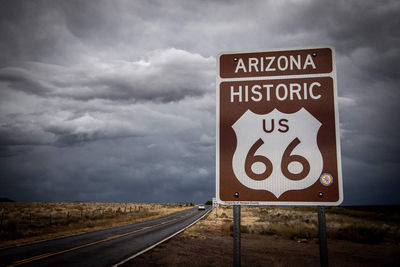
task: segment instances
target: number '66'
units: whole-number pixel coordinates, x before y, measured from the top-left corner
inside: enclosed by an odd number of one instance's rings
[[[303,179],[307,176],[310,171],[310,165],[308,161],[303,157],[299,155],[290,155],[296,146],[300,144],[300,140],[296,137],[288,146],[285,150],[282,157],[281,162],[281,170],[283,175],[289,179],[294,180],[299,180]],[[255,180],[263,180],[267,178],[272,174],[273,168],[272,162],[264,156],[260,155],[255,155],[255,153],[258,149],[258,148],[264,144],[263,140],[260,137],[253,145],[250,149],[246,157],[245,164],[245,171],[247,175],[251,178]],[[294,173],[290,172],[289,168],[289,164],[295,162],[299,162],[302,166],[302,171],[299,173]],[[259,162],[265,165],[265,169],[263,173],[255,173],[252,169],[252,165],[257,162]]]

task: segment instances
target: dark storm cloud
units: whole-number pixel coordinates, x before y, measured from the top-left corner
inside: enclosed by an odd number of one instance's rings
[[[400,132],[399,124],[395,122],[394,116],[400,112],[399,101],[400,78],[398,74],[400,70],[400,34],[398,30],[400,23],[400,19],[397,15],[400,11],[400,4],[396,1],[377,2],[373,1],[316,1],[309,5],[299,5],[294,14],[294,21],[303,21],[298,26],[292,28],[292,32],[301,31],[308,31],[320,32],[320,36],[325,36],[325,42],[331,43],[336,49],[338,77],[339,107],[342,136],[343,171],[345,195],[345,203],[387,203],[400,202],[396,192],[400,187],[400,183],[395,177],[399,177],[396,170],[400,165],[399,161],[400,145]],[[285,27],[289,30],[293,21],[289,20]]]
[[[21,92],[34,95],[40,99],[40,104],[36,106],[34,115],[23,112],[16,113],[3,119],[6,124],[0,126],[0,139],[3,146],[21,144],[47,144],[66,145],[94,140],[135,136],[141,136],[152,132],[161,125],[177,123],[181,125],[183,120],[176,116],[168,116],[157,111],[157,105],[151,110],[142,104],[133,105],[138,102],[145,102],[166,103],[179,101],[194,96],[201,99],[204,95],[214,91],[213,82],[215,67],[215,61],[211,58],[207,58],[181,50],[173,49],[152,51],[147,58],[136,62],[130,62],[122,61],[98,64],[89,60],[82,62],[82,66],[76,66],[66,67],[41,63],[29,63],[24,65],[26,69],[6,68],[0,69],[0,81],[3,81],[3,90],[0,94],[4,96],[4,102],[10,94]]]
[[[193,121],[185,116],[177,111],[174,115],[171,109],[187,108],[185,103],[148,104],[137,104],[100,100],[85,102],[74,100],[47,99],[40,102],[37,113],[31,114],[14,114],[3,119],[4,124],[0,125],[0,142],[1,146],[24,145],[66,145],[101,139],[110,139],[143,136],[163,132],[167,134],[173,134],[182,130],[198,127],[199,121]],[[189,102],[201,108],[201,101],[195,99]],[[200,116],[195,114],[200,111],[194,111],[193,117]],[[50,115],[46,110],[54,110]]]
[[[387,82],[395,81],[400,82],[398,74],[400,70],[400,34],[398,30],[400,23],[400,19],[397,15],[400,11],[400,6],[397,1],[384,1],[381,5],[374,1],[345,1],[329,2],[321,1],[316,3],[304,14],[299,13],[310,19],[307,27],[322,29],[335,44],[336,49],[340,55],[349,57],[365,76],[363,78],[384,80],[383,81]]]
[[[11,89],[45,97],[56,97],[72,98],[80,100],[99,99],[146,101],[168,102],[180,100],[188,96],[200,96],[210,91],[215,70],[215,61],[212,57],[207,58],[181,50],[173,49],[153,51],[147,59],[134,62],[122,61],[104,63],[88,59],[80,65],[73,65],[68,68],[63,66],[39,63],[26,64],[25,68],[0,68],[0,82]]]
[[[395,115],[400,113],[399,101],[400,43],[400,4],[396,1],[204,1],[122,1],[1,1],[0,6],[0,166],[1,179],[0,195],[22,200],[93,200],[116,201],[203,201],[214,196],[215,154],[215,56],[221,52],[328,45],[336,47],[345,204],[400,203],[396,189],[400,188],[397,171],[400,167],[400,131]]]
[[[59,1],[11,1],[7,0],[1,2],[0,15],[0,30],[1,36],[0,49],[5,53],[0,53],[0,66],[14,66],[25,61],[54,62],[61,62],[67,58],[71,58],[73,54],[65,58],[64,49],[74,42],[75,38],[70,34],[64,26],[63,15],[58,6]]]
[[[108,65],[101,68],[97,67],[95,63],[91,64],[89,71],[80,71],[74,75],[73,72],[66,80],[60,81],[55,81],[54,84],[60,86],[53,95],[84,100],[96,98],[113,99],[111,100],[131,99],[137,101],[144,101],[167,102],[180,100],[188,96],[201,96],[210,91],[210,82],[204,82],[212,80],[215,71],[215,60],[212,58],[207,58],[181,50],[173,49],[152,52],[147,59],[134,62],[129,62],[123,61]],[[75,79],[81,76],[86,78]]]
[[[350,1],[340,0],[335,2],[327,1],[311,1],[308,5],[301,2],[295,3],[296,7],[290,13],[294,20],[286,19],[288,23],[283,27],[288,27],[293,26],[293,21],[302,21],[295,29],[302,28],[305,30],[315,30],[325,32],[330,38],[336,42],[336,46],[338,50],[351,51],[358,48],[366,47],[387,48],[385,42],[394,40],[399,37],[397,33],[398,25],[400,21],[397,15],[400,8],[397,1],[383,1],[379,2],[370,0],[362,1]]]
[[[20,162],[13,161],[9,158],[3,161],[9,165],[4,174],[3,184],[14,191],[14,197],[23,197],[28,200],[60,200],[115,201],[115,195],[119,195],[119,201],[194,201],[208,198],[207,192],[212,190],[213,185],[209,182],[213,175],[208,166],[213,162],[214,147],[193,146],[191,140],[198,138],[198,134],[192,131],[193,137],[187,137],[181,134],[178,136],[187,142],[178,141],[175,136],[156,135],[134,139],[119,139],[100,142],[96,140],[84,146],[66,147],[43,147],[20,156]],[[30,172],[30,177],[25,176],[25,172]],[[29,195],[25,196],[22,195],[29,190]],[[73,190],[64,190],[69,187]]]
[[[19,68],[2,68],[0,71],[0,82],[9,86],[9,88],[16,90],[20,90],[26,93],[30,94],[34,94],[43,95],[47,93],[51,90],[47,85],[40,81],[40,77],[36,77],[30,74],[27,70]]]

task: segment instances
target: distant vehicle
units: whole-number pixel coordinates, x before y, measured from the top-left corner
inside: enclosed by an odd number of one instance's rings
[[[198,206],[198,210],[205,210],[205,205],[202,205],[202,204]]]

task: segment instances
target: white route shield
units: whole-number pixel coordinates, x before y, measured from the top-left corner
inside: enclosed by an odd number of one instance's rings
[[[237,179],[245,186],[251,189],[262,190],[268,191],[274,194],[277,198],[285,192],[291,190],[300,190],[311,186],[318,180],[323,168],[323,159],[317,144],[317,138],[318,132],[322,124],[311,114],[304,107],[296,112],[288,114],[283,113],[276,109],[267,114],[256,114],[248,110],[236,121],[232,127],[237,137],[237,143],[232,162],[233,171]],[[246,171],[246,163],[248,167]]]

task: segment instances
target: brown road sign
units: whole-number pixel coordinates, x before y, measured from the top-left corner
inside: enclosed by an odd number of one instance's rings
[[[330,48],[308,48],[298,50],[221,54],[218,59],[217,94],[217,169],[216,189],[217,201],[222,204],[277,205],[339,205],[343,198],[338,121],[337,110],[336,73],[334,59],[334,50]]]

